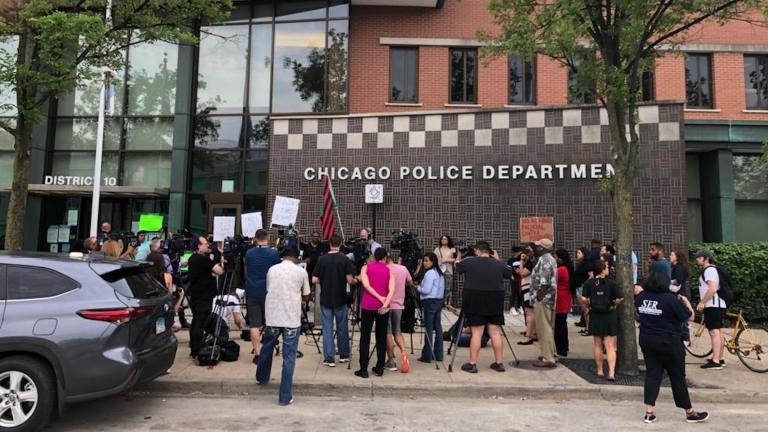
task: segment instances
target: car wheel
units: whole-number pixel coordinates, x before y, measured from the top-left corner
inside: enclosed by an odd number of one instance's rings
[[[48,366],[35,358],[23,356],[14,356],[0,360],[0,431],[16,432],[37,431],[41,429],[48,420],[54,407],[56,389],[52,373]]]

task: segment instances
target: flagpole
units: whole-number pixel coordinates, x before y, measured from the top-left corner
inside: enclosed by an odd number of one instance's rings
[[[334,193],[330,177],[326,174],[330,191],[331,191],[331,195],[335,204],[336,204],[335,209],[333,210],[335,214],[338,221],[339,227],[341,232],[342,240],[346,240],[339,212],[338,210],[339,206]]]

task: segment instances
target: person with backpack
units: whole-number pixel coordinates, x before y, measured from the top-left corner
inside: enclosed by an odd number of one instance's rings
[[[597,261],[594,265],[593,273],[594,277],[585,282],[582,289],[582,302],[586,304],[590,315],[589,326],[589,333],[593,336],[594,344],[593,351],[596,367],[596,376],[601,377],[606,377],[603,368],[604,364],[603,349],[605,347],[608,363],[608,369],[607,380],[615,382],[616,350],[618,326],[616,305],[623,301],[623,294],[619,286],[612,280],[608,278],[609,269],[605,261]]]
[[[732,291],[729,277],[722,269],[714,265],[714,256],[711,251],[703,250],[696,254],[696,264],[704,268],[699,279],[699,287],[700,301],[696,307],[697,311],[702,312],[704,317],[704,323],[710,335],[713,351],[712,357],[700,368],[711,370],[721,370],[726,365],[723,359],[724,345],[721,330],[723,326],[723,319],[728,303],[732,301]]]

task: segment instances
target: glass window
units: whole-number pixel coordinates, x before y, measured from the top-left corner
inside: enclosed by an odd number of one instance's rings
[[[234,181],[235,192],[239,192],[239,185],[241,161],[241,152],[237,151],[207,151],[199,150],[193,152],[192,185],[192,192],[221,192],[222,186],[222,181],[227,180]]]
[[[242,213],[265,211],[266,207],[266,197],[263,195],[244,195],[243,200],[243,206]]]
[[[326,0],[299,0],[297,1],[279,1],[277,4],[276,20],[280,21],[293,20],[320,19],[326,19]]]
[[[273,21],[272,20],[274,13],[274,6],[272,1],[266,1],[262,0],[257,2],[253,5],[253,11],[252,20],[255,22]]]
[[[390,101],[395,102],[418,102],[418,48],[390,48],[390,76],[391,86]]]
[[[248,144],[248,148],[267,148],[269,141],[269,118],[266,116],[252,116],[247,126],[247,136],[249,137]]]
[[[327,40],[327,78],[326,111],[331,112],[346,112],[348,67],[348,21],[330,21]]]
[[[760,156],[744,155],[733,155],[734,191],[736,200],[768,200],[768,166],[760,163]]]
[[[128,114],[137,115],[174,115],[178,52],[178,46],[173,44],[158,42],[153,44],[143,44],[130,47],[129,58],[128,97]]]
[[[532,61],[525,61],[520,55],[513,55],[508,57],[508,104],[532,104],[534,101],[534,67]]]
[[[16,102],[16,95],[10,85],[6,84],[5,80],[0,79],[0,115],[16,115],[16,110],[15,106]],[[17,37],[0,36],[0,60],[7,60],[12,61],[16,59],[16,54],[18,45],[18,41]]]
[[[245,192],[253,192],[263,194],[267,194],[268,172],[268,150],[253,150],[247,152],[245,167]]]
[[[0,127],[0,150],[14,150],[15,146],[15,137],[4,129]],[[15,128],[16,124],[15,118],[0,118],[0,122],[12,128]]]
[[[689,54],[686,59],[685,64],[685,72],[686,92],[687,106],[691,108],[712,108],[712,90],[710,62],[711,57],[707,54]]]
[[[95,150],[96,144],[97,126],[98,122],[97,118],[64,118],[56,120],[56,130],[54,148],[57,150]],[[117,150],[119,147],[121,120],[111,118],[105,120],[105,126],[103,146],[104,150]]]
[[[208,231],[207,220],[207,203],[203,197],[196,197],[191,199],[190,198],[189,211],[189,227],[191,232],[198,233],[204,233]]]
[[[250,112],[255,113],[265,113],[269,112],[269,107],[272,59],[272,25],[253,25],[251,32],[251,47],[249,95]]]
[[[54,152],[53,154],[51,175],[74,176],[90,177],[94,175],[95,153],[89,152]],[[102,171],[102,177],[118,177],[118,167],[119,157],[117,152],[103,152]]]
[[[655,100],[655,94],[654,73],[651,71],[644,71],[641,76],[641,100],[646,102]]]
[[[43,298],[56,296],[73,290],[79,287],[77,283],[71,279],[55,271],[41,267],[26,267],[9,265],[7,268],[7,296],[8,300]]]
[[[349,16],[349,0],[330,0],[329,17],[332,18],[345,18]]]
[[[574,104],[590,104],[595,103],[596,99],[595,83],[593,79],[585,74],[579,74],[569,67],[568,74],[568,91],[569,103]],[[577,67],[582,62],[577,60]]]
[[[169,205],[169,201],[166,199],[131,199],[131,220],[139,220],[141,214],[156,214],[164,216],[164,220],[167,220]]]
[[[686,154],[686,176],[687,198],[692,199],[701,199],[700,174],[699,155],[694,153],[692,154]]]
[[[128,150],[159,150],[157,151],[171,150],[173,145],[173,118],[131,118],[126,121],[126,139],[125,148]]]
[[[746,107],[750,109],[768,109],[768,55],[762,55],[758,56],[744,56],[744,75],[746,99]]]
[[[195,147],[213,149],[232,149],[241,147],[243,135],[243,117],[239,116],[197,116],[195,120],[195,127],[194,131],[195,141]]]
[[[71,92],[58,98],[57,112],[61,116],[97,116],[99,107],[99,99],[102,81],[100,77],[100,73],[97,73],[95,78],[83,81]],[[122,113],[123,103],[123,86],[125,71],[120,69],[110,81],[107,93],[106,106],[108,115],[118,115]],[[93,68],[92,71],[98,71],[98,68]]]
[[[15,156],[14,152],[2,151],[0,154],[0,185],[8,185],[12,184],[13,178],[13,168]]]
[[[201,30],[199,53],[199,58],[197,106],[199,112],[212,113],[242,113],[244,109],[245,86],[247,65],[248,25],[206,27]]]
[[[457,49],[450,49],[451,63],[450,86],[450,102],[455,103],[476,103],[477,99],[476,93],[477,77],[477,49]]]
[[[302,23],[275,24],[275,26],[273,90],[272,108],[273,112],[289,113],[312,112],[323,112],[325,65],[325,22],[306,22]]]
[[[123,164],[123,180],[122,185],[127,186],[160,187],[166,188],[170,187],[171,169],[171,152],[142,152],[140,153],[125,153]]]

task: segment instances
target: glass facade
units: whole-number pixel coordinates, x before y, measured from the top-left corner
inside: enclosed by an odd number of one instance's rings
[[[450,50],[450,103],[465,103],[474,104],[477,100],[476,88],[477,88],[477,49],[455,48]]]
[[[14,137],[6,128],[14,128],[16,124],[16,95],[12,88],[7,84],[0,80],[0,185],[10,185],[12,182],[13,164],[14,156],[13,152],[14,146]],[[0,58],[11,58],[8,56],[14,56],[18,46],[17,39],[13,37],[4,38],[0,36]],[[3,207],[7,210],[7,200],[3,193],[0,199],[0,211]],[[5,233],[5,223],[0,224],[1,236]],[[0,217],[0,220],[4,221],[5,217]]]
[[[533,61],[525,61],[520,55],[514,55],[508,57],[508,104],[530,104],[534,103],[534,92],[535,86],[534,82],[535,76]]]
[[[390,49],[390,102],[409,102],[414,103],[418,102],[418,48],[406,48],[394,47]]]
[[[744,57],[744,77],[745,87],[746,107],[749,109],[768,109],[768,55],[750,55]]]
[[[711,72],[710,64],[711,60],[711,56],[707,54],[688,54],[685,61],[685,78],[687,106],[690,108],[712,108],[712,85],[710,76]]]
[[[768,166],[760,162],[760,155],[733,155],[734,188],[736,219],[736,240],[741,242],[764,241],[768,240],[768,202]]]

